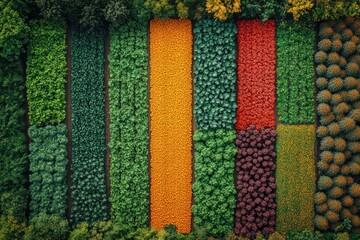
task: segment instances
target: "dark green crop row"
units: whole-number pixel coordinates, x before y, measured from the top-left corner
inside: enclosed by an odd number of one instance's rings
[[[74,224],[85,220],[91,222],[107,219],[107,215],[105,177],[105,104],[104,81],[104,33],[99,31],[95,32],[88,32],[78,28],[74,28],[72,36],[72,87],[71,91],[72,95],[72,164],[71,166],[73,183],[72,192],[73,205],[71,218]]]
[[[236,98],[235,94],[236,70],[236,58],[235,35],[237,31],[235,24],[231,22],[222,23],[222,22],[210,20],[203,20],[196,23],[194,31],[194,48],[193,59],[195,99],[195,105],[194,112],[197,128],[201,130],[217,129],[219,128],[228,129],[232,129],[235,122]]]
[[[234,143],[236,136],[235,130],[225,130],[203,131],[197,130],[194,135],[195,145],[195,181],[193,185],[194,203],[192,209],[194,217],[194,226],[195,230],[204,227],[211,235],[223,237],[233,230],[234,220],[235,202],[234,169],[234,159],[237,151]]]
[[[67,160],[66,155],[67,129],[65,124],[61,124],[57,126],[47,126],[43,128],[39,128],[35,126],[29,127],[29,135],[31,139],[29,159],[30,159],[30,194],[31,198],[30,207],[30,216],[32,217],[36,216],[41,212],[49,214],[57,214],[62,217],[65,217],[67,202],[66,194],[67,190],[66,175],[66,170]]]
[[[65,118],[65,110],[66,104],[65,100],[66,66],[66,28],[65,24],[59,23],[53,23],[42,20],[30,22],[31,30],[30,41],[28,49],[27,66],[27,96],[29,107],[29,117],[30,125],[42,126],[53,125],[63,122]]]
[[[27,162],[26,151],[27,151],[25,135],[25,112],[23,108],[25,100],[25,81],[22,77],[21,69],[18,65],[15,69],[11,69],[11,73],[0,69],[0,87],[1,91],[0,98],[0,181],[0,215],[12,215],[18,220],[23,220],[25,216],[25,212],[27,204],[27,199],[28,193],[24,186],[26,181],[25,173],[25,169]]]
[[[133,228],[148,226],[148,220],[149,193],[148,158],[148,65],[147,38],[147,25],[135,22],[130,22],[119,28],[112,28],[110,32],[110,72],[109,89],[110,111],[110,131],[111,137],[109,145],[111,153],[111,190],[110,201],[112,205],[112,216],[118,221]]]
[[[314,77],[315,76],[313,62],[315,32],[313,24],[300,24],[292,21],[278,23],[277,30],[277,93],[278,113],[280,117],[280,122],[292,124],[303,123],[314,123]]]

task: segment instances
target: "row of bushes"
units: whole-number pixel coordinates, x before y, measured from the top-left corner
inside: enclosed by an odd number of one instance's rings
[[[232,129],[234,122],[236,105],[235,100],[236,64],[236,60],[235,35],[237,31],[234,23],[230,22],[225,23],[209,20],[203,20],[196,23],[194,30],[194,52],[193,57],[194,61],[193,66],[195,98],[194,112],[197,129],[203,130],[216,129]]]
[[[280,123],[295,124],[314,123],[314,71],[313,60],[315,29],[313,24],[301,24],[290,21],[278,24],[276,33],[277,55],[276,71],[277,75],[276,85],[277,87],[277,105]]]
[[[148,144],[149,140],[148,127],[148,65],[147,38],[147,25],[137,22],[130,22],[118,28],[112,28],[110,31],[110,51],[109,55],[110,65],[109,93],[110,133],[111,136],[109,144],[111,163],[110,173],[111,183],[111,192],[110,197],[112,218],[123,224],[136,228],[149,225],[149,189],[148,162]]]
[[[241,20],[237,22],[238,33],[237,38],[238,45],[237,74],[238,79],[237,104],[236,123],[235,130],[245,130],[250,124],[254,124],[258,128],[275,126],[275,116],[274,112],[275,102],[275,67],[276,63],[275,36],[275,21],[269,21],[262,23],[258,20]]]
[[[0,154],[1,158],[0,165],[0,215],[12,215],[18,220],[24,219],[27,206],[28,192],[25,187],[26,179],[25,175],[27,163],[26,129],[25,112],[24,108],[25,98],[25,81],[22,76],[21,64],[18,58],[18,63],[15,67],[8,69],[4,69],[2,63],[0,67],[0,86],[1,90],[0,99]]]
[[[106,220],[108,216],[105,180],[105,108],[104,75],[104,31],[98,31],[88,32],[80,28],[74,28],[72,32],[71,47],[71,72],[72,76],[71,87],[71,109],[72,147],[72,157],[71,168],[73,185],[71,191],[73,205],[71,211],[71,215],[72,223],[75,224],[84,221],[94,222],[95,221]]]
[[[164,21],[159,19],[150,21],[150,52],[150,114],[151,118],[150,127],[150,173],[151,179],[150,186],[151,190],[150,199],[151,227],[162,229],[164,225],[172,223],[179,227],[179,231],[183,233],[189,232],[191,228],[191,215],[192,193],[191,185],[192,173],[192,104],[193,100],[192,93],[192,45],[193,41],[192,34],[192,24],[190,20],[168,20]]]
[[[360,75],[360,21],[352,18],[347,18],[342,21],[332,21],[324,22],[320,25],[319,34],[318,50],[315,56],[317,78],[316,82],[318,93],[316,98],[318,102],[317,111],[319,118],[319,125],[317,129],[317,133],[320,143],[320,154],[317,166],[319,177],[317,184],[318,190],[315,196],[316,215],[315,224],[317,228],[322,230],[335,229],[344,219],[349,219],[356,230],[360,229],[359,209],[360,205],[360,187],[357,177],[360,173],[360,128],[357,126],[360,120],[360,96],[359,92],[360,88],[358,79]]]
[[[250,238],[236,236],[234,233],[229,232],[222,238],[215,237],[204,228],[200,228],[185,235],[178,232],[176,225],[166,225],[163,230],[159,231],[146,227],[134,229],[133,228],[115,221],[101,221],[92,223],[84,222],[80,223],[71,229],[67,221],[57,215],[49,215],[42,213],[31,220],[27,226],[25,223],[20,223],[12,217],[2,217],[0,220],[0,239],[5,240],[62,240],[113,240],[118,239],[131,240],[135,239],[144,240],[203,240],[208,239],[245,240],[249,240]],[[348,232],[351,228],[347,224],[343,224],[337,233],[325,233],[315,232],[308,230],[300,231],[290,231],[285,234],[281,234],[277,232],[266,234],[257,233],[252,239],[257,240],[314,240],[355,240],[360,239],[360,236],[356,234],[349,234]]]

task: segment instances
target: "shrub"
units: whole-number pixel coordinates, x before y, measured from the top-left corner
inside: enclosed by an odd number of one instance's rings
[[[342,138],[335,138],[334,142],[334,146],[335,150],[339,151],[340,152],[344,151],[346,147],[346,141]]]
[[[319,64],[324,63],[328,60],[328,56],[326,52],[322,51],[320,51],[316,53],[314,57],[315,61],[315,62]]]
[[[326,73],[326,77],[331,78],[335,78],[337,79],[337,82],[333,85],[337,88],[334,89],[341,88],[342,86],[342,80],[339,84],[339,78],[337,78],[335,77],[339,77],[341,74],[341,67],[340,69],[339,65],[330,65],[327,69]],[[331,86],[333,86],[330,84],[331,82],[330,80],[329,87],[329,89],[332,90]]]
[[[349,187],[349,192],[352,197],[360,197],[360,184],[354,184]]]
[[[322,40],[318,43],[318,48],[323,51],[327,52],[331,50],[332,46],[332,43],[330,39],[326,38]]]
[[[334,94],[332,95],[331,104],[336,105],[342,102],[343,100],[340,94]]]
[[[331,136],[336,136],[340,133],[341,129],[339,124],[337,123],[332,123],[327,126],[328,131]]]
[[[328,196],[336,199],[341,197],[342,195],[343,197],[344,192],[342,188],[338,187],[335,187],[331,188],[328,192]]]
[[[347,97],[348,101],[353,102],[357,101],[360,97],[359,91],[355,89],[348,91],[348,95]]]
[[[325,190],[331,188],[333,185],[333,181],[330,177],[324,176],[320,176],[319,180],[318,181],[318,189],[321,190]]]
[[[343,44],[341,40],[339,39],[334,39],[333,37],[332,46],[332,51],[335,52],[340,52],[340,51],[342,48]],[[341,59],[340,57],[339,62]],[[340,37],[341,39],[341,36]]]
[[[328,80],[327,79],[323,77],[320,77],[316,79],[316,84],[319,89],[323,89],[327,88],[328,84]]]
[[[316,204],[316,212],[319,213],[324,213],[329,209],[327,204]]]
[[[50,239],[55,240],[66,240],[68,236],[69,231],[68,222],[60,217],[56,215],[49,215],[42,213],[32,219],[28,228],[25,235],[24,240],[46,240]]]
[[[316,72],[319,77],[325,77],[328,69],[327,68],[324,64],[320,64],[322,65],[318,65],[316,68]]]
[[[333,223],[338,222],[340,218],[339,214],[338,214],[335,212],[331,211],[327,211],[325,215],[326,219],[331,223]]]
[[[351,131],[345,136],[347,140],[354,141],[360,140],[360,127],[356,126],[356,128]]]
[[[340,152],[336,152],[334,155],[334,163],[340,165],[344,164],[346,160],[345,155],[344,153]]]
[[[346,68],[346,72],[348,76],[356,77],[359,76],[360,69],[358,63],[351,62],[347,64]]]
[[[326,194],[323,192],[317,192],[316,194],[315,192],[314,199],[316,205],[324,204],[326,202],[327,198]]]
[[[334,200],[330,199],[329,201],[328,199],[328,205],[330,210],[336,213],[340,212],[341,208],[342,210],[342,205],[340,201],[338,200]]]
[[[351,131],[351,130],[355,129],[356,125],[355,121],[351,118],[347,117],[346,118],[342,118],[344,119],[340,121],[339,124],[342,131],[347,132]]]
[[[320,137],[324,137],[328,135],[329,134],[328,129],[324,126],[320,126],[318,127],[316,133],[317,131],[317,136]]]
[[[342,89],[343,87],[343,80],[341,78],[337,77],[336,77],[332,79],[331,79],[328,85],[328,89],[333,93],[338,91]],[[333,65],[328,68],[328,71],[340,71],[340,68],[331,68],[334,66],[339,66],[337,65]],[[333,76],[329,76],[327,77],[331,77]],[[335,75],[334,73],[333,75]]]
[[[320,149],[323,150],[329,150],[333,148],[335,143],[333,138],[329,136],[328,136],[326,137],[325,137],[321,140],[320,145]]]
[[[344,88],[347,90],[353,89],[357,87],[358,84],[356,79],[354,77],[348,76],[350,77],[346,77],[344,81]]]
[[[359,153],[360,151],[360,142],[349,142],[348,145],[347,144],[349,150],[353,153]]]
[[[324,217],[320,215],[316,215],[314,221],[314,223],[316,227],[317,228],[324,231],[328,229],[329,228],[329,224],[327,219]]]
[[[345,177],[341,175],[338,176],[337,175],[334,179],[334,182],[335,186],[341,187],[345,187],[347,183],[347,181],[346,177]]]
[[[334,157],[334,156],[333,152],[329,151],[324,151],[320,153],[320,157],[321,161],[327,162],[328,163],[332,161]]]
[[[331,92],[327,90],[324,90],[320,92],[317,95],[317,101],[320,103],[326,103],[330,101],[332,97],[332,93]]]
[[[335,120],[335,115],[332,113],[329,114],[320,118],[319,122],[323,125],[327,125],[331,123]]]
[[[342,52],[341,53],[346,57],[348,57],[354,53],[355,53],[356,49],[356,45],[355,43],[351,41],[348,41],[343,44]]]
[[[339,63],[340,59],[340,57],[338,53],[334,52],[333,52],[329,54],[327,58],[327,64],[330,65],[335,65]]]
[[[330,111],[331,113],[331,108],[328,104],[322,103],[321,103],[317,106],[317,110],[320,115],[329,115]]]

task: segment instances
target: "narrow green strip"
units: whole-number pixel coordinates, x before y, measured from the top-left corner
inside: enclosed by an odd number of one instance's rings
[[[26,155],[25,124],[25,112],[23,108],[25,100],[25,81],[22,77],[20,63],[16,67],[6,71],[0,70],[0,87],[1,91],[0,98],[0,215],[13,215],[17,220],[22,221],[25,219],[25,213],[27,205],[27,200],[28,192],[24,186],[26,181],[25,170],[27,159]]]
[[[111,188],[110,201],[112,205],[111,213],[113,218],[126,225],[134,228],[148,226],[149,220],[149,187],[148,164],[148,70],[147,33],[147,25],[142,23],[130,22],[118,28],[112,28],[110,32],[110,52],[109,56],[110,62],[109,97],[110,103],[110,141],[109,145],[111,153]]]
[[[278,135],[277,142],[277,157],[276,180],[276,199],[277,203],[276,220],[276,230],[283,232],[290,230],[296,230],[301,231],[305,229],[313,229],[314,209],[314,203],[313,198],[315,190],[315,168],[314,155],[315,133],[315,127],[312,125],[277,125],[277,131]]]
[[[277,28],[277,87],[277,99],[279,119],[281,123],[288,123],[292,124],[305,123],[314,123],[314,76],[313,59],[315,32],[313,24],[304,24],[296,23],[292,21],[278,23]]]
[[[104,82],[104,32],[100,31],[90,32],[81,29],[75,28],[72,35],[72,142],[72,166],[71,164],[73,185],[72,192],[73,205],[72,212],[72,222],[77,223],[84,221],[92,222],[107,219],[106,193],[105,178],[105,105]]]

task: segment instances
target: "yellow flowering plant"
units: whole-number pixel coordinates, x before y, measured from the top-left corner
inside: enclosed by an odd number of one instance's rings
[[[240,0],[207,0],[206,3],[206,11],[209,13],[214,15],[214,18],[218,20],[223,21],[227,20],[230,15],[230,14],[239,13],[241,10],[241,4]]]
[[[287,12],[292,14],[294,19],[295,20],[297,21],[303,15],[308,14],[311,9],[312,9],[314,5],[314,1],[312,0],[288,0],[287,7],[286,6]]]

